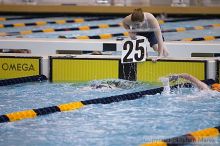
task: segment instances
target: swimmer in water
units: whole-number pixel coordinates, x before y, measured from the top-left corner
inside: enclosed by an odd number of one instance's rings
[[[115,80],[111,79],[113,80],[107,80],[93,81],[90,83],[90,87],[93,89],[114,89],[118,88],[125,89],[131,88],[140,83],[137,82],[124,80]]]
[[[169,81],[176,81],[180,78],[190,81],[194,86],[201,90],[210,90],[209,86],[204,83],[195,77],[191,75],[186,73],[181,73],[183,74],[178,74],[169,76]],[[216,91],[220,92],[220,84],[216,83],[215,83],[211,85],[211,89]]]

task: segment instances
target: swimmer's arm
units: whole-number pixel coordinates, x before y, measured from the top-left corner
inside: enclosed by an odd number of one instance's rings
[[[122,20],[122,24],[125,29],[128,30],[130,29],[130,26],[129,26],[131,19],[130,21],[131,17],[130,19],[131,16],[129,16],[131,15],[127,16]]]
[[[128,31],[129,35],[132,39],[136,39],[136,33],[135,32],[131,32],[130,27],[130,25],[129,25],[131,22],[131,15],[130,15],[126,17],[125,17],[122,22],[123,27]]]
[[[204,90],[209,90],[209,87],[204,83],[199,80],[195,77],[186,73],[182,73],[184,74],[179,74],[179,78],[180,77],[184,79],[188,80],[198,87],[199,89]]]

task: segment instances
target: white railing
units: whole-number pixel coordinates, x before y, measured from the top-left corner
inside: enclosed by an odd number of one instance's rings
[[[87,39],[89,40],[67,39],[46,39],[26,38],[0,38],[0,49],[26,49],[30,50],[32,55],[48,56],[57,54],[57,51],[62,50],[86,51],[111,51],[113,46],[115,46],[115,51],[121,51],[122,49],[121,47],[123,42],[121,41],[111,40]],[[192,53],[220,53],[220,42],[182,42],[179,41],[175,42],[165,42],[165,44],[169,52],[169,57],[191,57]],[[154,52],[152,48],[151,49],[148,43],[147,47],[149,52]]]
[[[118,44],[116,41],[106,40],[105,41],[101,40],[84,40],[64,39],[48,39],[24,38],[1,38],[0,41],[0,49],[26,49],[30,50],[32,55],[40,55],[45,56],[54,55],[60,50],[65,50],[84,51],[103,51],[104,48],[103,45],[107,44]],[[120,47],[115,47],[118,48]]]

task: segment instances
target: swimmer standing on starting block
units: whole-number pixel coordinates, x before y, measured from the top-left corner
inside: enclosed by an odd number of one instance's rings
[[[152,59],[153,62],[155,62],[163,57],[164,57],[168,56],[168,52],[164,44],[163,39],[163,38],[159,24],[157,20],[151,13],[143,12],[141,8],[137,8],[139,9],[135,9],[132,13],[123,19],[122,23],[125,29],[128,30],[130,38],[132,39],[136,39],[136,35],[138,35],[143,36],[147,38],[152,48],[159,53],[158,56],[158,57]]]

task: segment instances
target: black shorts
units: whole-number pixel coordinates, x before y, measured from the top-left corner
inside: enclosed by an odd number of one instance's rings
[[[142,36],[143,36],[147,38],[150,44],[150,48],[151,47],[156,44],[158,44],[158,42],[156,36],[154,32],[140,32],[136,34]],[[164,41],[164,37],[162,35],[162,37]]]

